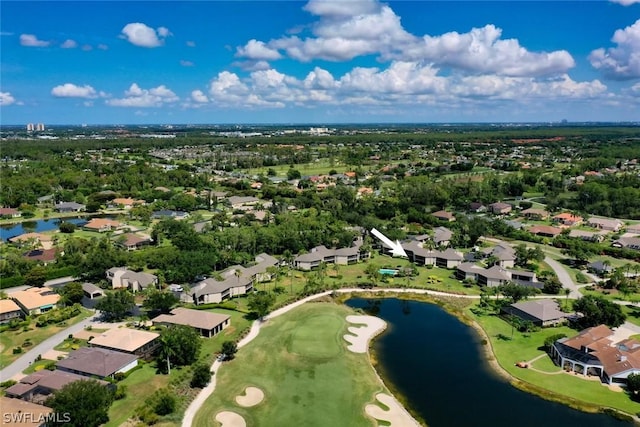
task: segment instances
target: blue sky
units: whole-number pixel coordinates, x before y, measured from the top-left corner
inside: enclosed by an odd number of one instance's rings
[[[389,1],[365,0],[321,1],[196,1],[192,2],[4,1],[0,5],[0,124],[39,122],[49,124],[263,123],[467,122],[596,121],[640,121],[640,0],[590,1]]]

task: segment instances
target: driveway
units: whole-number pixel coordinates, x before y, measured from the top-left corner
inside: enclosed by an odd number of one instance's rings
[[[571,291],[569,297],[573,299],[578,299],[582,296],[577,285],[573,281],[568,273],[560,263],[554,260],[547,256],[544,260],[555,272],[560,282],[563,286]]]

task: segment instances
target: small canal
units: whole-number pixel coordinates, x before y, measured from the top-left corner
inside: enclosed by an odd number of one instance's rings
[[[435,304],[397,299],[372,299],[352,298],[345,303],[352,308],[360,308],[385,320],[388,325],[386,332],[374,340],[372,348],[378,362],[378,370],[383,380],[405,397],[408,406],[425,420],[429,427],[455,427],[459,426],[488,427],[536,427],[545,426],[622,427],[632,425],[603,414],[591,414],[572,409],[564,405],[543,399],[515,388],[491,371],[485,360],[477,332]]]

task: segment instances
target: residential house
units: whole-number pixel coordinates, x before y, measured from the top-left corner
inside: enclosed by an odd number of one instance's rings
[[[432,213],[431,215],[443,221],[450,222],[451,222],[455,221],[455,217],[453,213],[442,210]]]
[[[469,210],[474,213],[480,213],[485,212],[487,211],[487,207],[483,204],[478,202],[471,202],[469,206]]]
[[[537,225],[529,228],[528,231],[533,234],[544,237],[550,237],[552,238],[557,236],[562,233],[562,229],[556,227],[544,225]]]
[[[27,252],[22,256],[26,259],[30,261],[34,261],[42,264],[46,266],[47,265],[56,262],[56,257],[59,252],[57,248],[53,248],[49,249],[35,249]]]
[[[100,379],[113,378],[116,373],[125,373],[138,366],[138,356],[128,353],[95,347],[82,347],[69,353],[67,357],[57,362],[57,369],[89,377],[96,377]]]
[[[15,384],[9,387],[5,390],[5,394],[9,397],[40,404],[44,404],[47,398],[52,394],[60,390],[65,386],[74,382],[88,379],[84,376],[78,375],[73,373],[60,370],[52,370],[43,369],[33,373],[22,378]],[[97,380],[102,386],[111,386],[108,382],[101,380]]]
[[[23,315],[22,309],[16,303],[16,302],[10,299],[0,299],[0,324],[9,322],[14,319],[20,319]]]
[[[137,250],[152,243],[151,237],[146,235],[140,235],[133,233],[127,233],[118,236],[115,240],[116,244],[124,248],[129,251]]]
[[[549,212],[543,209],[531,208],[522,211],[522,215],[526,218],[530,220],[545,220],[550,216]]]
[[[221,314],[179,307],[171,310],[170,314],[162,314],[152,319],[153,325],[162,325],[166,326],[175,325],[182,325],[191,327],[195,329],[202,335],[206,337],[213,337],[230,325],[230,316]]]
[[[512,304],[503,308],[502,311],[509,315],[513,315],[525,321],[531,321],[534,325],[542,327],[555,326],[566,322],[570,318],[575,314],[566,313],[560,310],[557,301],[550,299],[537,299],[535,300],[525,301]]]
[[[54,195],[50,194],[51,195],[47,195],[39,197],[36,199],[38,207],[46,207],[53,206],[54,202],[55,202],[54,197]]]
[[[516,256],[515,250],[510,246],[506,244],[498,244],[497,246],[489,248],[485,248],[481,253],[486,257],[494,257],[497,261],[493,264],[496,264],[503,268],[513,268],[515,264]]]
[[[16,218],[21,217],[21,213],[16,209],[12,208],[0,208],[0,217],[12,218]]]
[[[82,287],[83,291],[85,297],[92,300],[95,299],[105,296],[105,292],[99,287],[91,283],[85,282],[86,283],[82,283]]]
[[[233,210],[244,210],[249,209],[254,207],[261,202],[258,198],[251,196],[232,196],[227,198],[228,203]]]
[[[640,235],[640,223],[636,224],[628,225],[626,228],[626,232],[629,233],[636,234]]]
[[[91,347],[97,347],[136,355],[143,358],[151,356],[160,345],[159,334],[154,332],[128,328],[118,328],[110,329],[96,336],[88,342]]]
[[[61,213],[80,212],[86,210],[86,205],[74,202],[62,202],[55,204],[54,209],[55,207],[55,210]]]
[[[518,221],[514,220],[503,220],[504,223],[510,227],[518,230],[526,228],[526,225]]]
[[[312,248],[310,252],[305,254],[300,255],[294,259],[294,267],[303,270],[310,270],[317,267],[322,263],[329,264],[337,264],[344,265],[353,264],[369,258],[370,253],[362,251],[363,239],[357,238],[351,247],[335,249],[336,248],[329,249],[322,245]]]
[[[26,244],[33,244],[37,247],[40,247],[44,249],[51,249],[53,246],[53,240],[51,236],[42,233],[30,232],[31,233],[26,233],[10,238],[8,241],[19,246],[22,246]]]
[[[85,224],[84,223],[83,228],[89,231],[100,232],[114,231],[122,228],[123,224],[117,221],[111,219],[105,218],[93,218]]]
[[[613,247],[629,249],[640,250],[640,237],[622,237],[612,243]]]
[[[589,263],[587,266],[588,271],[590,271],[601,276],[603,276],[612,272],[613,272],[614,268],[610,265],[601,261],[594,261],[596,262]]]
[[[539,288],[543,286],[537,279],[535,273],[521,270],[506,269],[497,265],[485,269],[477,265],[470,262],[465,262],[458,265],[456,269],[456,277],[460,280],[475,280],[480,286],[496,287],[504,284],[508,282],[512,282],[524,286]]]
[[[551,357],[562,369],[586,376],[597,376],[605,384],[625,385],[627,378],[630,374],[640,374],[640,342],[634,339],[627,339],[617,342],[613,331],[605,325],[599,325],[584,330],[574,337],[558,339],[552,346]]]
[[[46,287],[37,288],[36,286],[25,290],[14,292],[10,294],[11,299],[15,301],[20,308],[21,308],[25,315],[37,315],[56,308],[60,298],[58,294],[50,288]]]
[[[431,250],[424,248],[422,244],[416,240],[412,240],[407,242],[403,242],[402,246],[411,261],[419,265],[434,265],[443,268],[455,268],[463,261],[463,255],[451,248],[449,248],[443,251],[437,250]],[[383,253],[390,254],[390,248],[383,244]]]
[[[138,205],[144,205],[146,202],[143,200],[139,200],[131,198],[116,198],[109,202],[108,207],[114,209],[120,209],[129,210]]]
[[[552,217],[553,222],[561,224],[565,226],[573,226],[582,223],[583,219],[581,216],[576,215],[569,212],[563,212]]]
[[[152,219],[170,219],[181,220],[185,219],[189,217],[189,213],[180,211],[168,210],[161,210],[152,212]]]
[[[597,242],[599,243],[603,241],[605,237],[601,232],[598,233],[575,229],[573,229],[569,232],[568,237],[574,238],[578,238],[586,241]]]
[[[265,281],[271,280],[271,273],[266,269],[278,265],[278,260],[267,254],[263,253],[256,256],[254,265],[248,267],[238,266],[232,266],[220,272],[220,278],[208,278],[198,283],[192,287],[190,293],[195,304],[212,303],[219,303],[234,296],[243,295],[254,289],[254,284]]]
[[[154,286],[158,284],[158,279],[155,275],[148,273],[129,270],[125,267],[113,267],[106,271],[106,277],[111,280],[112,286],[113,289],[126,288],[134,292],[143,290],[152,285]]]
[[[445,247],[449,246],[453,233],[450,229],[441,226],[433,229],[433,240],[434,244],[438,247]]]
[[[618,232],[625,225],[621,220],[617,219],[590,217],[587,224],[591,227],[603,230],[614,232]]]
[[[11,426],[20,427],[44,427],[50,424],[50,418],[53,418],[53,410],[48,407],[19,399],[2,396],[0,399],[0,408],[2,408],[2,414],[3,418],[2,425],[7,427]],[[19,422],[12,422],[12,420],[19,420]]]
[[[435,251],[435,265],[442,268],[447,268],[449,269],[457,267],[461,263],[463,259],[463,255],[459,252],[451,248],[449,248],[444,251]]]
[[[500,202],[495,202],[497,203],[493,203],[488,206],[490,212],[496,215],[504,215],[510,213],[512,210],[512,205],[506,203]]]

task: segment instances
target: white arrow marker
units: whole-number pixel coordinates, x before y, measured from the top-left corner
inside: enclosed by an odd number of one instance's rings
[[[382,243],[391,248],[391,252],[392,256],[408,257],[404,249],[399,241],[393,242],[387,237],[375,228],[374,227],[371,231],[372,234],[380,240],[382,241]]]

